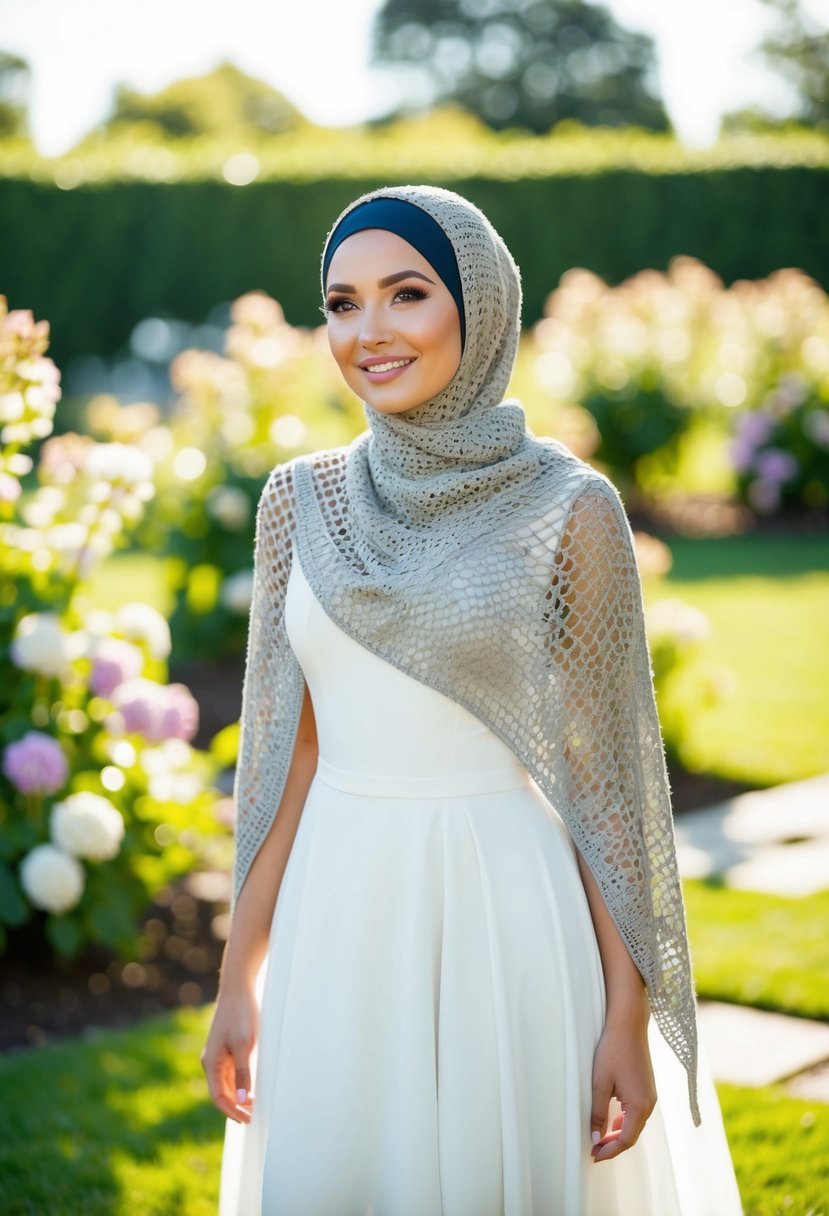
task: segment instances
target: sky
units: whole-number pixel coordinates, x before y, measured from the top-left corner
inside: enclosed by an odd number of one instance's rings
[[[206,73],[224,58],[278,88],[314,122],[334,126],[355,123],[382,111],[396,94],[393,74],[369,71],[369,38],[372,19],[382,0],[181,0],[0,0],[0,48],[26,58],[32,69],[30,116],[35,143],[44,155],[60,155],[110,111],[115,83],[123,82],[143,92],[155,92],[179,77]],[[751,55],[774,17],[761,0],[604,0],[620,24],[652,35],[658,48],[661,94],[680,139],[701,147],[715,140],[722,113],[755,103],[784,112],[790,99],[786,86]],[[804,7],[829,30],[829,0],[803,0]]]

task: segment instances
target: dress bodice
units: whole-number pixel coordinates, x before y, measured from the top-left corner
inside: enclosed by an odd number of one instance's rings
[[[385,783],[415,778],[419,789],[431,779],[448,790],[452,779],[471,774],[515,776],[525,771],[509,747],[467,709],[400,670],[361,645],[332,620],[315,597],[295,553],[287,588],[285,622],[290,643],[303,671],[314,708],[321,764],[339,770],[371,775]]]

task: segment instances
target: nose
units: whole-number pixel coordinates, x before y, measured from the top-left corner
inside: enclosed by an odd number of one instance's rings
[[[372,347],[393,341],[393,335],[389,326],[387,317],[383,308],[366,304],[362,311],[359,338],[361,345],[368,347]]]

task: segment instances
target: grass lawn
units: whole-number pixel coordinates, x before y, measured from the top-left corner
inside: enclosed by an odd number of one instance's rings
[[[750,1005],[807,1017],[829,1020],[829,938],[825,929],[829,923],[829,890],[799,899],[730,889],[699,880],[686,880],[684,886],[690,938],[699,995],[704,998]]]
[[[829,539],[822,537],[774,537],[751,535],[742,537],[672,542],[674,565],[670,575],[647,588],[648,600],[675,596],[704,611],[712,624],[711,636],[701,644],[698,663],[719,665],[732,671],[736,685],[732,694],[691,720],[685,754],[689,767],[759,786],[794,780],[829,770],[829,573]]]
[[[207,1034],[212,1006],[164,1014],[130,1030],[105,1032],[93,1040],[48,1045],[0,1058],[0,1211],[9,1216],[216,1216],[224,1118],[209,1104],[198,1058]],[[720,1086],[725,1121],[748,1216],[829,1216],[824,1197],[829,1193],[829,1106],[789,1099],[777,1087],[757,1090]]]
[[[128,1031],[107,1032],[92,1041],[73,1040],[0,1058],[0,1213],[10,1216],[215,1216],[224,1119],[209,1103],[199,1057],[208,1030],[208,1010],[187,1008],[149,1021]]]

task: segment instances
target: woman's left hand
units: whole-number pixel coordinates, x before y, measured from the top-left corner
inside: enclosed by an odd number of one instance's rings
[[[634,1145],[656,1103],[656,1090],[648,1043],[647,1018],[617,1019],[609,1016],[595,1052],[593,1068],[593,1088],[591,1130],[593,1140],[592,1157],[595,1162],[610,1160]],[[608,1128],[610,1100],[614,1096],[620,1104],[623,1111]]]

